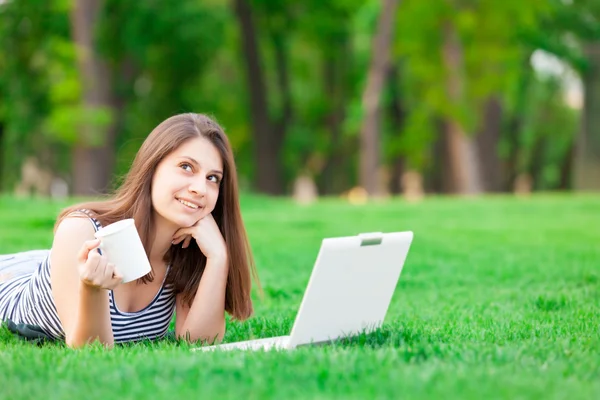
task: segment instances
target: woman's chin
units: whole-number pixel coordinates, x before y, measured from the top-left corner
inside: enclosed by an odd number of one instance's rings
[[[173,221],[174,225],[179,229],[192,227],[196,222],[197,221],[193,221],[188,218],[188,219],[179,218],[179,219]]]
[[[200,212],[196,215],[192,216],[180,216],[174,221],[178,227],[183,228],[188,228],[193,226],[206,215],[205,214],[202,210],[202,212]]]

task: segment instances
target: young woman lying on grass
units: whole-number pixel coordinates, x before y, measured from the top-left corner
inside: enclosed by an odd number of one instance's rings
[[[123,183],[113,196],[106,200],[73,205],[62,211],[56,222],[52,249],[0,256],[0,320],[39,331],[51,339],[64,340],[69,347],[81,347],[96,340],[106,345],[164,337],[175,312],[175,336],[192,341],[221,341],[225,332],[225,310],[237,320],[243,320],[252,315],[251,276],[256,273],[239,206],[236,169],[230,144],[221,127],[206,116],[197,114],[181,114],[169,118],[156,127],[143,143]],[[135,281],[122,284],[118,269],[96,250],[100,243],[93,234],[101,227],[126,218],[133,218],[151,265],[151,273]]]

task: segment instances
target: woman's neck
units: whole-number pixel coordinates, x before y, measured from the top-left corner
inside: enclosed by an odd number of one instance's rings
[[[161,223],[162,221],[155,219],[155,223],[154,230],[155,234],[150,255],[150,263],[157,263],[162,262],[166,253],[168,252],[172,245],[172,239],[174,234],[177,230],[177,228],[170,224]]]

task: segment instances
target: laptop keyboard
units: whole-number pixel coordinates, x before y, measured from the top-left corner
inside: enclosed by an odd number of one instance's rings
[[[196,349],[201,351],[220,350],[268,350],[273,348],[280,349],[285,349],[287,344],[289,341],[289,336],[278,336],[280,337],[263,338],[254,340],[221,344],[220,345],[203,347]]]

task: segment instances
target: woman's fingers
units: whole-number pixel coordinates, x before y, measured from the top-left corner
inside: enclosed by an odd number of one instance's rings
[[[103,258],[99,253],[95,252],[91,252],[87,258],[87,260],[84,264],[85,272],[86,270],[88,279],[92,279],[96,275],[96,271],[98,270]]]
[[[96,239],[89,241],[85,241],[78,254],[78,261],[82,264],[86,262],[89,256],[90,251],[98,247],[100,243],[100,239]]]
[[[182,235],[184,236],[179,236],[173,239],[172,244],[175,245],[179,244],[179,243],[183,242],[183,244],[182,248],[184,248],[188,247],[190,243],[193,238],[191,235]]]
[[[102,276],[104,282],[108,282],[112,280],[113,278],[114,271],[115,267],[114,264],[110,263],[107,263],[105,268],[104,269]]]
[[[98,259],[98,262],[93,270],[89,269],[82,276],[82,280],[87,284],[93,287],[112,290],[117,286],[122,283],[123,277],[117,270],[114,264],[108,262],[106,258],[99,255],[97,256],[90,256],[90,261]],[[89,268],[93,265],[87,262],[86,266]]]
[[[112,266],[111,270],[112,272],[110,277],[108,278],[106,287],[111,290],[118,286],[118,285],[122,283],[123,277],[122,277],[114,266],[115,265],[109,264]]]
[[[123,277],[120,273],[115,266],[113,273],[113,279],[117,281],[119,284],[122,283],[123,279]]]
[[[101,256],[98,254],[93,256],[94,258],[98,257],[99,260],[97,264],[95,269],[92,271],[93,281],[96,286],[101,286],[105,279],[105,273],[107,268],[108,262],[107,258],[105,256]]]
[[[189,235],[190,231],[189,232],[189,228],[180,228],[175,232],[173,236],[173,240],[175,240],[179,238],[184,238]]]
[[[112,289],[122,283],[122,276],[116,272],[116,268],[114,264],[108,262],[108,258],[104,255],[99,254],[97,251],[90,251],[86,261],[80,265],[80,279],[86,284],[96,288],[108,289]]]
[[[96,250],[100,244],[100,239],[85,241],[77,255],[78,261],[78,268],[81,281],[87,285],[95,288],[112,289],[122,283],[122,275],[118,273],[114,264],[108,262],[106,255],[102,255]]]

